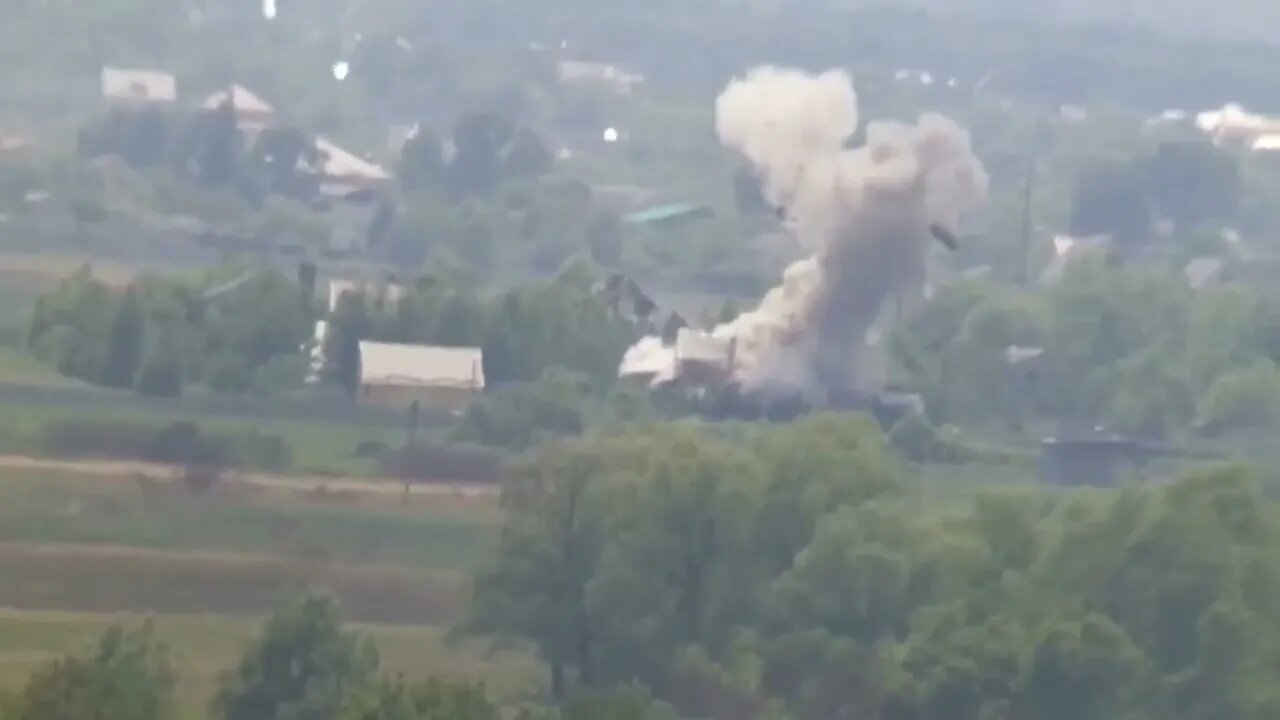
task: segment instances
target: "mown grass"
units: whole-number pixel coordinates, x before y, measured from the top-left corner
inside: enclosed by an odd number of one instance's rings
[[[395,494],[370,499],[315,493],[257,491],[241,486],[219,488],[197,495],[180,484],[124,478],[116,479],[34,471],[0,471],[0,542],[102,544],[169,550],[197,550],[267,554],[318,561],[398,565],[417,569],[458,572],[472,568],[495,546],[499,513],[493,500],[432,496],[415,497],[407,501]]]
[[[34,387],[68,388],[91,388],[87,384],[59,375],[56,371],[41,363],[23,350],[15,347],[0,346],[0,384]]]
[[[263,434],[279,436],[292,450],[293,470],[298,473],[349,477],[376,476],[383,471],[376,459],[357,456],[356,447],[369,441],[391,445],[403,442],[403,431],[365,426],[296,420],[270,419],[192,418],[176,412],[168,413],[154,409],[100,405],[72,406],[55,404],[17,403],[0,403],[0,453],[46,456],[50,452],[44,441],[44,429],[55,423],[70,421],[145,423],[159,428],[178,420],[193,420],[208,432],[246,433],[256,431]]]
[[[536,689],[542,683],[542,671],[532,657],[517,653],[486,654],[478,645],[450,643],[441,628],[411,626],[355,625],[351,628],[368,635],[377,643],[384,670],[414,678],[436,675],[482,679],[498,697],[516,701]],[[167,644],[178,679],[178,701],[181,718],[192,720],[206,717],[207,704],[216,687],[219,674],[235,664],[243,650],[260,630],[261,619],[212,616],[156,616],[157,635]],[[136,625],[143,621],[143,616],[7,610],[0,612],[0,691],[13,692],[20,689],[33,670],[59,656],[90,651],[103,629],[118,621]]]

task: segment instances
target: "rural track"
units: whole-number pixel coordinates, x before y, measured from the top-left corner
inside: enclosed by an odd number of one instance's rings
[[[181,482],[183,467],[159,463],[105,460],[58,460],[15,455],[0,455],[0,470],[29,470],[59,472],[116,479],[139,478],[155,481]],[[293,492],[327,492],[343,495],[403,496],[406,492],[405,480],[392,478],[349,479],[312,476],[298,476],[229,472],[225,482],[258,489]],[[482,499],[498,497],[499,489],[495,486],[437,480],[427,481],[409,481],[407,493],[414,496],[440,496]]]

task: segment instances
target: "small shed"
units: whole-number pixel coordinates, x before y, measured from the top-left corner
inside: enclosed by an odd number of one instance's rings
[[[1143,459],[1140,445],[1137,441],[1117,435],[1101,434],[1068,438],[1049,437],[1042,441],[1039,458],[1039,476],[1042,483],[1062,487],[1115,487],[1140,466]]]

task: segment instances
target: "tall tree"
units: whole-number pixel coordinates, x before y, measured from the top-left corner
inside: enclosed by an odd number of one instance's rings
[[[88,656],[59,659],[36,671],[3,715],[14,720],[170,720],[176,717],[174,705],[175,678],[165,645],[156,640],[153,625],[148,623],[136,630],[127,630],[120,626],[111,627],[102,635],[95,652]]]
[[[111,329],[102,381],[105,386],[120,388],[129,388],[133,387],[145,353],[146,317],[139,291],[135,288],[129,288],[121,302]]]
[[[327,597],[311,594],[277,612],[266,624],[261,635],[246,652],[236,667],[224,674],[211,704],[212,715],[222,720],[329,720],[336,717],[371,684],[378,665],[377,653],[370,641],[342,629],[336,603]]]

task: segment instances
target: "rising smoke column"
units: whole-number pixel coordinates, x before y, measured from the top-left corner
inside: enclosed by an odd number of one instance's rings
[[[714,337],[737,340],[734,374],[747,389],[800,391],[820,399],[832,391],[867,389],[862,370],[868,334],[891,295],[922,287],[931,224],[958,235],[963,217],[985,200],[987,179],[964,130],[940,115],[923,115],[915,125],[876,121],[867,126],[865,146],[845,147],[859,126],[857,100],[850,78],[840,70],[816,75],[764,66],[730,83],[716,102],[716,124],[720,141],[753,163],[767,200],[786,210],[810,256],[787,267],[781,283],[766,294],[757,308],[713,330]],[[642,341],[624,359],[623,367],[647,360],[640,356],[656,352],[655,343]]]

